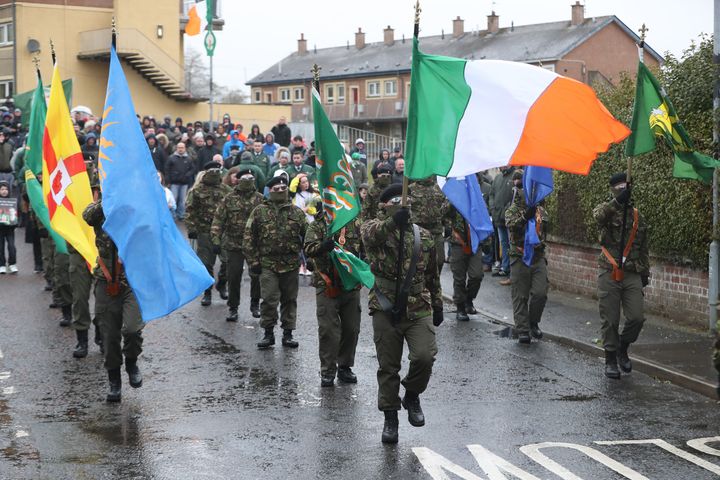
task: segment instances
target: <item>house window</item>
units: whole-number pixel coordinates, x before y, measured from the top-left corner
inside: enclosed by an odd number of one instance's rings
[[[345,102],[345,85],[343,84],[338,84],[337,87],[337,103],[340,104],[344,104]]]
[[[12,97],[14,89],[14,84],[12,80],[7,80],[3,81],[0,81],[0,98],[5,98]]]
[[[397,81],[395,80],[386,80],[384,83],[384,95],[387,96],[393,96],[397,95]]]
[[[290,89],[286,88],[285,89],[281,89],[279,90],[280,102],[290,102],[291,98],[290,97]]]
[[[255,90],[254,93],[254,102],[257,103],[261,103],[262,97],[261,90]]]
[[[12,45],[14,40],[14,26],[12,22],[8,23],[0,24],[0,46]]]
[[[304,102],[304,97],[305,89],[301,87],[298,87],[294,88],[294,101],[297,102]]]
[[[552,72],[555,72],[555,65],[553,64],[545,64],[541,67]]]
[[[380,92],[380,82],[376,81],[372,81],[374,82],[368,82],[367,85],[367,92],[366,96],[369,97],[378,97],[381,95]]]
[[[334,85],[327,85],[325,88],[325,103],[328,104],[333,104],[335,99],[334,96]]]

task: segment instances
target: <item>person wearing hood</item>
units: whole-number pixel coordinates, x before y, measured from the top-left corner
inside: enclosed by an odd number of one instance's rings
[[[291,156],[288,149],[284,147],[280,147],[276,153],[276,161],[270,168],[269,172],[269,176],[274,176],[276,170],[281,170],[285,171],[289,164]]]
[[[0,173],[12,173],[11,161],[13,154],[13,145],[9,138],[9,133],[6,128],[5,129],[0,130]]]
[[[186,225],[189,239],[196,240],[195,245],[196,253],[207,269],[209,274],[214,278],[214,265],[217,257],[222,257],[220,252],[216,252],[210,238],[210,231],[215,211],[219,203],[231,190],[228,186],[222,183],[222,172],[219,164],[214,161],[210,161],[204,167],[204,174],[200,183],[188,193],[186,206],[187,210]],[[223,275],[219,275],[217,287],[220,292],[221,298],[226,297],[226,280]],[[201,306],[210,306],[212,302],[212,286],[205,291],[201,302]]]
[[[167,160],[167,156],[165,150],[159,142],[159,138],[155,135],[150,135],[146,139],[155,167],[158,172],[165,172],[165,164]]]
[[[262,302],[260,326],[264,329],[264,336],[257,345],[259,349],[267,349],[275,344],[274,328],[278,319],[277,309],[280,305],[281,316],[280,321],[283,330],[282,345],[288,348],[298,348],[298,342],[293,339],[293,331],[296,327],[299,262],[300,253],[303,247],[302,240],[306,234],[307,224],[304,213],[291,203],[288,194],[288,181],[283,175],[272,178],[267,184],[269,191],[269,199],[265,200],[251,212],[244,232],[243,247],[251,272],[260,276]]]
[[[185,198],[190,185],[193,183],[196,172],[195,164],[187,153],[185,143],[181,142],[177,144],[175,153],[169,157],[166,163],[164,175],[172,193],[174,195],[177,207],[176,212],[176,218],[182,221],[185,219]]]
[[[215,252],[225,252],[227,258],[228,302],[229,313],[226,320],[232,322],[238,321],[238,309],[240,298],[241,280],[246,258],[243,248],[243,241],[246,223],[254,209],[264,201],[264,197],[259,193],[256,184],[255,171],[247,166],[233,167],[229,173],[230,181],[235,183],[233,190],[220,200],[214,215],[211,227],[211,237],[212,247]],[[261,295],[259,274],[250,272],[251,285],[250,292],[250,310],[253,318],[260,318],[260,301]]]
[[[374,183],[369,189],[360,214],[360,218],[361,224],[376,217],[377,213],[377,206],[379,202],[379,198],[384,189],[391,185],[392,181],[392,169],[389,164],[381,163],[373,172]]]
[[[395,166],[395,162],[396,158],[391,155],[389,149],[382,149],[377,160],[373,164],[373,168],[377,168],[380,163],[389,163],[394,170]]]
[[[213,160],[214,156],[221,153],[221,152],[216,145],[216,138],[214,134],[209,133],[204,136],[205,145],[198,150],[197,157],[197,161],[198,165],[204,166],[209,162]]]
[[[265,142],[262,146],[262,150],[265,155],[270,159],[274,159],[277,151],[280,147],[279,143],[275,143],[274,137],[274,133],[267,133],[264,138]]]
[[[223,149],[223,153],[222,151],[223,158],[228,158],[230,155],[230,148],[233,146],[238,146],[240,153],[244,150],[245,146],[244,142],[240,139],[238,130],[230,130],[230,139],[224,144]]]
[[[261,132],[258,124],[253,124],[250,132],[247,136],[248,140],[252,140],[253,143],[257,141],[258,141],[262,144],[264,140],[264,136]]]

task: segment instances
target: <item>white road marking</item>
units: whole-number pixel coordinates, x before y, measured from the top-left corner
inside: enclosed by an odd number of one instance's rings
[[[655,445],[679,457],[716,474],[720,475],[720,466],[714,464],[672,445],[661,439],[649,439],[645,440],[636,440],[614,441],[597,441],[593,443],[601,445],[627,445],[650,444]]]
[[[5,395],[10,395],[15,393],[15,387],[11,386],[9,387],[4,387],[2,390],[2,394]]]
[[[707,446],[707,443],[714,442],[720,442],[720,436],[713,437],[707,437],[690,440],[687,443],[687,445],[703,453],[715,456],[720,456],[720,450]]]
[[[431,476],[433,480],[452,480],[445,472],[446,471],[455,475],[462,480],[486,480],[470,472],[428,448],[422,447],[417,447],[412,449],[415,454],[427,473]]]
[[[4,357],[1,349],[0,351],[0,359],[2,359]]]
[[[23,430],[17,430],[15,434],[16,439],[17,438],[21,438],[29,436],[29,434],[27,431]]]
[[[11,372],[9,371],[2,371],[4,372],[0,372],[0,380],[6,380],[11,376]]]
[[[501,471],[501,470],[520,480],[540,480],[539,478],[523,470],[491,452],[482,446],[477,445],[468,445],[467,447],[473,455],[479,465],[488,476],[490,480],[509,480]]]
[[[583,453],[594,460],[613,470],[617,473],[631,480],[650,480],[631,468],[627,467],[595,449],[585,446],[570,443],[558,442],[544,442],[542,443],[532,444],[521,447],[520,451],[539,464],[558,476],[566,480],[583,480],[582,478],[574,474],[561,465],[540,452],[541,449],[548,448],[569,448]]]

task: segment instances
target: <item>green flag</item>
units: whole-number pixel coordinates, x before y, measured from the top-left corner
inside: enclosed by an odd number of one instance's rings
[[[22,111],[22,124],[26,126],[29,125],[30,119],[30,113],[32,106],[33,98],[35,94],[35,89],[18,94],[13,97],[13,101],[16,108],[20,108]],[[72,91],[72,79],[62,81],[63,89],[69,106],[71,105]],[[44,88],[45,98],[49,96],[50,87],[49,85]]]
[[[344,291],[350,291],[356,288],[360,282],[369,289],[374,287],[375,279],[368,265],[351,253],[345,250],[336,243],[336,247],[330,254],[331,257],[342,283]]]
[[[627,140],[625,152],[627,156],[634,156],[652,151],[656,148],[656,137],[663,137],[673,151],[675,160],[672,174],[677,178],[684,178],[700,180],[706,183],[712,183],[713,171],[720,163],[711,157],[694,151],[692,141],[678,118],[674,108],[665,91],[643,62],[639,62],[637,78],[636,94],[631,128],[632,132]]]
[[[312,93],[318,187],[321,193],[325,217],[328,227],[328,237],[332,236],[359,214],[360,208],[351,170],[343,147],[337,137],[334,129],[323,109],[319,94],[314,87]]]
[[[42,187],[36,177],[42,170],[42,149],[47,109],[43,87],[39,78],[34,94],[31,106],[29,131],[26,144],[25,159],[25,170],[26,190],[33,210],[56,244],[56,252],[67,254],[67,248],[65,240],[61,237],[51,228],[48,208],[43,200]]]

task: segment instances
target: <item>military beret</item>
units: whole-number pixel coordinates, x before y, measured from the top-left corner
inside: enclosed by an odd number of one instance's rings
[[[236,173],[236,177],[240,177],[246,174],[250,174],[254,176],[256,175],[254,171],[250,168],[246,167],[242,167],[244,168],[240,168]]]
[[[281,183],[288,186],[288,182],[285,176],[276,176],[272,178],[266,183],[266,186],[270,189],[274,186]]]
[[[214,161],[210,161],[203,165],[203,170],[217,169],[221,168],[220,164]]]
[[[625,172],[619,172],[621,173],[616,173],[612,175],[609,182],[610,186],[614,186],[620,183],[626,182],[627,180],[627,176]]]
[[[402,195],[402,184],[396,183],[389,186],[383,190],[380,196],[379,201],[381,203],[387,203],[391,199]]]
[[[515,169],[512,175],[512,180],[522,180],[523,178],[524,171],[521,169]]]

